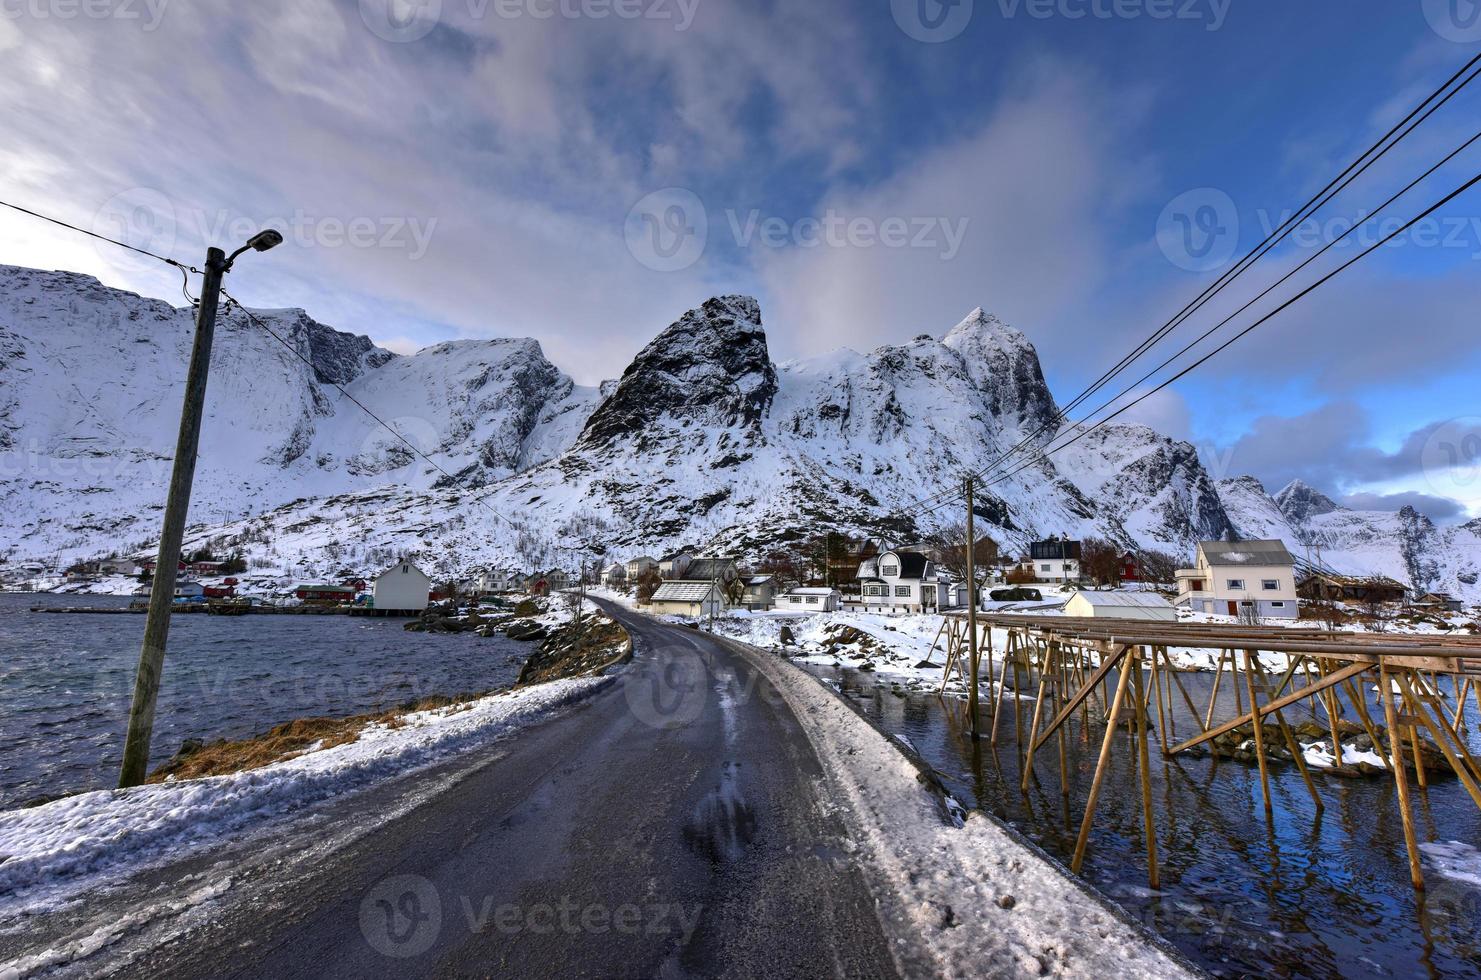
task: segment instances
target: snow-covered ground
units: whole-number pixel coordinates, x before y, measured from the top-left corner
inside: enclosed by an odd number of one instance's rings
[[[354,742],[325,748],[316,746],[296,756],[245,772],[152,784],[126,790],[104,790],[75,795],[32,808],[0,811],[0,927],[15,917],[57,908],[164,859],[174,860],[193,849],[259,830],[277,821],[310,811],[316,804],[407,773],[494,740],[508,737],[586,698],[610,682],[611,678],[577,678],[489,695],[476,700],[397,716],[393,723],[369,722]],[[575,605],[557,597],[533,621],[551,629],[570,621]],[[583,607],[589,615],[600,611],[590,601]]]
[[[186,851],[259,830],[277,820],[306,810],[320,802],[427,765],[461,751],[516,733],[591,695],[610,679],[571,679],[489,696],[473,702],[403,716],[398,726],[371,724],[355,742],[314,751],[247,772],[75,795],[33,808],[0,812],[0,909],[0,924],[18,915],[45,911],[85,897],[91,891],[164,859],[179,859]]]
[[[852,838],[845,845],[859,856],[879,900],[879,914],[897,931],[922,937],[927,961],[900,964],[903,974],[959,977],[1024,976],[1183,977],[1193,973],[1165,946],[992,817],[975,812],[960,820],[960,808],[945,805],[922,786],[920,769],[864,718],[804,672],[782,660],[751,657],[787,700],[813,742]]]

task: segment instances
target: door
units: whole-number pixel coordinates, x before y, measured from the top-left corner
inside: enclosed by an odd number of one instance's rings
[[[1238,603],[1232,600],[1228,602],[1228,615],[1235,617],[1239,615]]]

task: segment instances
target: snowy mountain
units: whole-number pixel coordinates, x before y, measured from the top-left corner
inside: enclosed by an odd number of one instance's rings
[[[1241,536],[1284,539],[1295,555],[1349,574],[1384,574],[1421,591],[1443,591],[1471,601],[1481,601],[1481,519],[1453,527],[1440,527],[1408,506],[1396,512],[1350,510],[1299,480],[1292,483],[1271,497],[1257,479],[1246,477],[1220,482],[1217,490]]]
[[[335,331],[298,310],[254,311],[294,349],[290,350],[238,313],[218,320],[191,517],[210,524],[263,512],[294,500],[377,486],[430,487],[448,480],[344,398],[337,383],[429,455],[458,482],[484,484],[553,458],[570,446],[600,394],[576,385],[546,360],[536,342],[525,340],[453,342],[402,358],[374,346],[368,338]],[[171,466],[193,330],[192,311],[103,286],[91,277],[0,266],[0,508],[0,548],[19,555],[86,554],[141,546],[156,532]]]
[[[303,359],[239,315],[225,319],[218,334],[192,517],[191,543],[244,548],[257,566],[308,573],[337,564],[373,564],[407,552],[449,575],[487,564],[575,563],[559,542],[598,538],[617,556],[694,541],[751,555],[831,529],[909,537],[963,516],[937,498],[967,471],[1008,471],[978,486],[978,525],[1011,549],[1048,534],[1092,535],[1189,556],[1196,540],[1234,536],[1284,537],[1296,552],[1320,546],[1324,562],[1350,571],[1377,571],[1467,595],[1476,580],[1478,527],[1437,528],[1415,513],[1365,514],[1345,510],[1312,488],[1296,483],[1272,497],[1252,478],[1214,483],[1191,446],[1137,425],[1106,425],[1046,461],[1031,452],[1053,437],[1057,409],[1031,342],[980,308],[939,338],[926,333],[906,344],[775,364],[754,298],[725,295],[683,315],[640,351],[619,379],[595,389],[576,386],[529,340],[455,341],[400,358],[292,310],[259,312]],[[0,267],[0,501],[0,546],[16,555],[80,557],[145,547],[159,520],[192,329],[189,311],[101,286],[88,277]],[[349,402],[336,383],[437,461],[431,467]]]

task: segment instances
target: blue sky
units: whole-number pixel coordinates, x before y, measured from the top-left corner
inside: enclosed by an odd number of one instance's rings
[[[8,198],[191,260],[270,221],[287,227],[289,247],[240,265],[230,286],[252,305],[291,306],[404,351],[458,336],[535,335],[555,361],[586,384],[614,375],[662,327],[715,292],[756,294],[778,359],[940,335],[976,305],[1000,314],[1036,342],[1055,393],[1065,401],[1194,296],[1330,178],[1481,48],[1471,0],[1029,0],[720,3],[713,0],[262,0],[102,0],[83,11],[67,0],[9,0],[0,6],[0,128]],[[1369,507],[1414,503],[1443,521],[1481,516],[1481,477],[1462,451],[1454,468],[1445,448],[1479,445],[1481,190],[1437,213],[1433,235],[1382,250],[1128,416],[1195,442],[1217,477],[1255,473],[1273,490],[1296,476]],[[1279,249],[1173,336],[1192,339],[1347,226],[1326,221],[1360,216],[1474,133],[1481,83],[1459,96]],[[15,215],[0,215],[0,261],[89,271],[109,283],[178,299],[174,274]],[[1479,143],[1395,207],[1408,217],[1478,171]],[[1340,246],[1311,266],[1311,276],[1357,251]],[[1214,247],[1206,256],[1179,249],[1185,232]]]

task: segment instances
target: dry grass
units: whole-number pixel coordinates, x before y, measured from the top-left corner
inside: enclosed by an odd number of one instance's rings
[[[491,692],[453,697],[437,696],[426,697],[385,712],[338,718],[314,718],[300,719],[277,726],[265,734],[242,740],[217,740],[183,756],[177,756],[154,771],[146,781],[152,783],[163,782],[166,778],[191,779],[249,771],[301,755],[311,749],[325,749],[355,742],[368,725],[377,724],[393,729],[404,727],[407,714],[436,709],[463,706]]]

